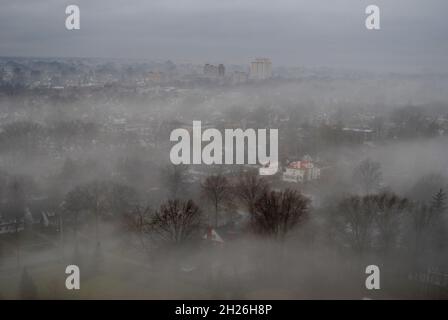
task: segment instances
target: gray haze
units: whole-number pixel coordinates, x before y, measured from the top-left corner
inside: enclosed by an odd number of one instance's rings
[[[395,0],[391,1],[357,0],[175,0],[81,0],[0,0],[0,299],[310,299],[448,299],[448,66],[446,0]],[[193,121],[202,121],[203,128],[230,129],[278,129],[279,173],[258,178],[259,165],[172,165],[169,159],[174,142],[169,139],[174,129],[183,128],[191,133]],[[366,31],[364,8],[373,2],[382,9],[381,31]],[[77,3],[81,9],[81,31],[65,31],[65,7]],[[275,72],[258,77],[247,70],[252,57],[270,57]],[[67,290],[65,268],[73,263],[81,269],[81,290]],[[381,290],[366,289],[366,266],[373,264],[381,268]],[[219,202],[215,195],[222,189]],[[374,72],[352,72],[363,69]]]
[[[447,22],[446,15],[448,4],[445,0],[400,0],[390,1],[340,0],[336,1],[324,0],[311,1],[295,0],[280,0],[275,2],[264,0],[232,0],[228,1],[208,0],[152,0],[148,1],[100,0],[92,1],[26,0],[20,1],[2,0],[0,14],[0,56],[120,57],[142,59],[171,59],[179,61],[203,62],[246,63],[255,56],[269,56],[277,65],[324,66],[391,71],[422,72],[447,71],[448,62]],[[364,27],[365,9],[368,4],[377,4],[381,10],[381,31],[369,31]],[[65,7],[70,4],[78,4],[81,10],[81,30],[68,32],[65,28]]]

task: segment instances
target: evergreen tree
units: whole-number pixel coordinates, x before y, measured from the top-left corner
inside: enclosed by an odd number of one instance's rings
[[[446,201],[446,195],[443,189],[440,189],[433,197],[431,207],[435,212],[438,215],[440,215],[444,213],[447,208]]]
[[[432,237],[433,237],[435,247],[440,251],[442,251],[446,248],[447,234],[447,227],[445,218],[444,214],[447,208],[446,200],[447,197],[443,189],[440,189],[433,197],[431,205],[431,210],[433,213],[435,220],[433,233]]]

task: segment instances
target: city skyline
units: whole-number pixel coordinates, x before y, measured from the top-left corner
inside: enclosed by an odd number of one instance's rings
[[[68,57],[89,57],[189,61],[202,64],[212,57],[226,64],[241,64],[259,56],[268,56],[279,66],[323,66],[343,68],[396,71],[447,71],[448,48],[445,39],[447,25],[444,14],[448,5],[442,1],[434,0],[424,3],[416,1],[375,1],[381,10],[382,30],[368,31],[364,25],[366,15],[364,11],[369,2],[365,1],[343,0],[336,5],[329,1],[308,2],[283,0],[278,7],[273,8],[265,1],[254,2],[250,0],[225,4],[214,1],[192,0],[180,2],[168,1],[135,2],[131,7],[120,0],[88,2],[81,0],[75,1],[81,12],[81,30],[67,31],[64,26],[66,6],[73,3],[44,0],[37,5],[27,2],[3,4],[0,18],[0,56]]]

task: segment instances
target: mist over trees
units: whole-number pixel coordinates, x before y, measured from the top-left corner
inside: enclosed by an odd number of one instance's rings
[[[408,200],[400,197],[394,194],[384,193],[380,194],[371,194],[363,196],[352,196],[340,202],[336,214],[339,215],[338,220],[340,231],[353,249],[361,253],[365,252],[365,250],[376,248],[385,252],[398,246],[401,229],[400,223],[405,221],[404,215],[408,206]]]
[[[282,192],[271,191],[269,192],[265,191],[255,203],[252,221],[254,230],[258,233],[281,240],[284,240],[288,233],[299,224],[302,223],[308,213],[309,201],[308,199],[296,191],[288,189]]]
[[[230,74],[241,75],[245,68],[228,65],[228,79],[203,79],[202,66],[166,63],[75,60],[27,62],[24,75],[35,69],[62,70],[68,85],[59,85],[55,76],[48,85],[15,85],[6,76],[20,77],[12,63],[0,63],[5,70],[0,86],[0,293],[3,298],[197,298],[364,298],[446,298],[448,208],[448,96],[440,88],[448,83],[446,76],[380,75],[300,69],[294,78],[279,69],[271,80],[235,83]],[[177,128],[191,129],[192,120],[202,121],[203,125],[221,130],[228,128],[279,128],[279,173],[273,176],[258,176],[258,165],[174,165],[169,162],[170,132]],[[64,267],[70,263],[77,263],[86,277],[81,292],[66,292],[62,280]],[[383,291],[367,292],[363,286],[365,266],[376,263],[384,276]],[[287,178],[289,168],[294,174],[302,170],[307,173]],[[312,166],[321,173],[314,177],[307,171]],[[68,76],[70,68],[76,70],[73,79]]]
[[[180,244],[188,240],[198,232],[202,223],[200,209],[192,200],[183,201],[177,200],[170,200],[166,203],[161,205],[159,209],[155,212],[151,222],[151,229],[164,241],[175,244]]]
[[[361,162],[355,169],[354,176],[355,184],[360,187],[362,191],[366,194],[372,193],[376,191],[380,188],[382,179],[381,167],[380,163],[374,162],[370,159],[366,159]]]
[[[220,174],[216,175],[212,175],[206,178],[206,179],[202,185],[203,194],[211,203],[214,209],[214,219],[209,218],[210,221],[214,221],[214,226],[217,227],[219,226],[219,213],[220,207],[225,201],[229,201],[229,198],[231,194],[231,189],[228,180],[225,176]]]

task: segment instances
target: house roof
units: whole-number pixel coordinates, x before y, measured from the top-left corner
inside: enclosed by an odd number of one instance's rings
[[[210,227],[209,227],[206,233],[204,234],[203,239],[206,240],[220,243],[224,243],[224,241],[216,231],[214,228]]]

